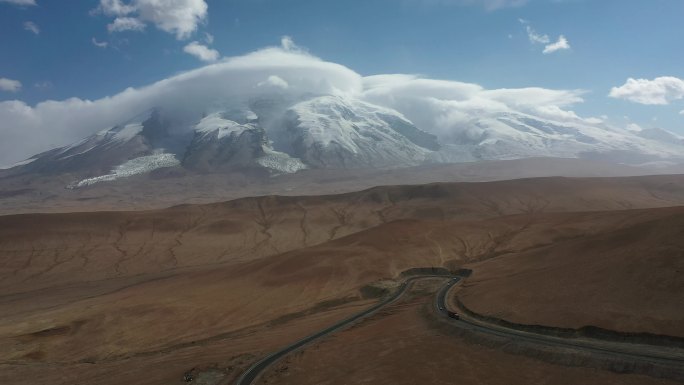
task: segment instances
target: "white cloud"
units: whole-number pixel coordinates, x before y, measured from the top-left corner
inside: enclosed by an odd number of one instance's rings
[[[114,32],[131,31],[143,31],[145,28],[145,24],[139,20],[135,18],[127,17],[117,17],[113,22],[107,25],[107,28],[110,33]]]
[[[212,62],[218,60],[220,56],[219,52],[217,50],[211,49],[204,45],[203,45],[196,41],[194,41],[184,46],[183,51],[198,58],[199,60],[207,62]]]
[[[635,132],[639,132],[643,130],[643,128],[637,124],[635,123],[628,123],[626,127],[627,130]]]
[[[7,3],[20,6],[35,6],[37,5],[35,1],[36,0],[0,0],[0,3]]]
[[[0,78],[0,91],[15,92],[17,92],[21,90],[22,86],[21,82],[14,80],[6,78]]]
[[[527,4],[530,0],[413,0],[431,5],[448,5],[471,6],[480,6],[489,11],[505,8],[514,7],[519,7]]]
[[[684,115],[684,110],[682,110],[678,113],[681,115]]]
[[[480,135],[473,131],[470,122],[488,115],[513,112],[530,114],[558,121],[576,121],[580,119],[574,112],[565,109],[570,106],[583,101],[581,96],[585,91],[577,90],[552,90],[534,87],[518,89],[498,89],[488,90],[476,84],[442,80],[426,79],[409,75],[379,75],[364,78],[365,89],[362,97],[372,103],[396,109],[421,128],[436,135],[446,141],[456,137]]]
[[[538,34],[531,26],[527,25],[526,28],[526,32],[527,30],[528,37],[531,43],[547,44],[550,43],[550,39],[548,35],[542,34]]]
[[[197,29],[198,25],[206,20],[208,6],[205,0],[174,0],[170,1],[150,0],[131,0],[127,2],[120,0],[100,0],[100,4],[95,11],[115,18],[114,25],[119,18],[136,19],[140,24],[151,23],[163,31],[174,34],[178,40],[188,39]]]
[[[281,39],[281,46],[284,50],[289,51],[294,51],[298,49],[297,45],[294,43],[293,39],[289,36],[283,36]]]
[[[35,23],[30,21],[27,21],[23,23],[24,29],[38,35],[40,34],[40,28]]]
[[[562,50],[567,50],[571,48],[569,43],[567,39],[563,34],[559,36],[556,42],[552,43],[550,37],[546,34],[542,34],[535,31],[531,26],[528,20],[522,19],[518,19],[519,22],[524,25],[528,36],[529,41],[534,45],[539,44],[544,45],[543,53],[548,54],[556,52]]]
[[[675,100],[684,98],[684,80],[674,77],[666,76],[653,79],[654,80],[629,78],[622,86],[612,88],[609,94],[610,97],[647,105],[666,105]]]
[[[48,100],[32,106],[18,100],[0,101],[0,165],[7,165],[52,148],[72,143],[105,128],[118,124],[154,107],[160,107],[175,114],[179,121],[191,122],[201,117],[201,113],[219,100],[249,99],[273,90],[256,86],[273,74],[289,84],[288,91],[293,95],[330,94],[359,94],[362,90],[362,77],[353,71],[341,65],[323,61],[308,54],[287,52],[279,48],[266,48],[241,57],[232,58],[168,78],[142,88],[129,88],[115,95],[93,100],[74,98],[58,101]]]
[[[606,119],[605,115],[601,117],[591,117],[584,119],[587,123],[597,125],[603,123]]]
[[[120,0],[100,0],[100,4],[96,11],[100,11],[105,14],[111,16],[120,16],[127,15],[135,11],[135,7],[124,3]]]
[[[562,35],[560,35],[557,41],[557,42],[550,44],[546,45],[543,51],[544,54],[547,54],[556,52],[562,50],[569,50],[570,46],[568,40]]]
[[[101,42],[99,41],[94,37],[92,37],[91,41],[94,46],[101,48],[107,48],[108,44],[109,43],[105,41]]]
[[[518,89],[486,89],[478,84],[421,78],[413,75],[393,74],[364,77],[344,66],[319,59],[297,48],[292,39],[283,39],[283,47],[266,48],[243,56],[231,58],[139,88],[129,88],[115,95],[91,101],[75,98],[59,101],[45,101],[32,106],[18,100],[0,101],[0,164],[10,164],[51,148],[72,143],[100,130],[121,123],[142,112],[158,106],[169,112],[184,129],[214,106],[221,107],[216,103],[242,103],[255,97],[285,92],[294,99],[305,96],[325,94],[346,95],[398,110],[419,127],[445,138],[455,135],[467,135],[463,123],[486,114],[494,114],[511,112],[532,114],[560,121],[580,119],[569,107],[582,101],[582,90],[552,90],[534,87]]]
[[[281,37],[280,46],[281,49],[287,52],[298,53],[306,54],[308,51],[305,49],[297,45],[294,41],[292,37],[286,35]]]
[[[287,89],[290,85],[284,80],[276,75],[271,75],[265,81],[258,83],[259,88],[260,87],[271,87],[283,89]]]
[[[34,87],[37,89],[42,90],[48,90],[54,87],[54,84],[50,81],[42,81],[44,82],[40,82],[34,83]]]

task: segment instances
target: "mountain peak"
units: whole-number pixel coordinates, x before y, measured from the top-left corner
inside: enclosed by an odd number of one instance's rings
[[[649,129],[638,132],[617,129],[579,119],[560,122],[524,113],[512,112],[484,113],[465,116],[461,124],[437,135],[424,131],[400,112],[349,96],[331,95],[311,95],[296,97],[278,94],[235,103],[214,104],[192,123],[175,117],[172,110],[152,109],[109,129],[101,131],[75,144],[42,153],[11,169],[9,173],[71,174],[88,184],[111,180],[164,167],[182,167],[191,172],[236,172],[259,175],[291,173],[307,168],[353,169],[358,168],[401,168],[428,163],[512,159],[531,157],[598,158],[623,162],[633,159],[637,163],[675,160],[680,162],[684,157],[684,143],[680,137],[662,129]]]

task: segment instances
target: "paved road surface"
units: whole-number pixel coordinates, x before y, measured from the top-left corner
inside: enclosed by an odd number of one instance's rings
[[[431,278],[451,278],[450,276],[438,275],[426,275],[412,277],[403,282],[397,291],[388,298],[377,304],[365,310],[335,324],[327,328],[300,340],[269,355],[254,364],[246,370],[236,382],[237,385],[248,385],[253,383],[256,379],[266,368],[286,355],[299,349],[317,339],[324,337],[350,325],[355,322],[368,317],[375,313],[382,308],[393,303],[399,299],[416,280]]]
[[[631,361],[659,363],[670,366],[674,365],[684,367],[684,353],[681,349],[641,344],[635,344],[609,341],[583,337],[579,338],[566,338],[531,332],[523,331],[475,319],[459,313],[459,319],[451,319],[449,320],[459,327],[482,333],[533,343],[546,346],[561,347],[627,359]],[[459,279],[451,279],[439,291],[436,298],[435,305],[442,316],[448,317],[446,300],[448,291],[457,283]]]
[[[647,345],[640,345],[607,341],[587,338],[565,338],[522,331],[473,319],[461,313],[458,320],[448,317],[446,298],[449,291],[462,278],[459,276],[425,275],[412,277],[406,280],[395,293],[381,302],[367,309],[316,333],[302,339],[267,356],[254,364],[243,373],[236,383],[238,385],[251,385],[265,369],[286,355],[293,352],[318,339],[340,330],[375,313],[382,308],[396,302],[410,287],[417,280],[432,278],[441,278],[448,279],[437,294],[435,302],[436,309],[440,315],[446,318],[455,326],[477,332],[520,341],[528,342],[543,346],[558,347],[625,359],[632,361],[662,364],[672,367],[684,367],[684,352],[680,349],[669,348]]]

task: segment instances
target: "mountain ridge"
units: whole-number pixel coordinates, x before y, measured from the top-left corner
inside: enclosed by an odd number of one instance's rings
[[[628,164],[684,164],[684,139],[666,130],[650,129],[637,132],[580,120],[560,122],[518,112],[483,113],[465,120],[459,129],[448,133],[434,134],[416,125],[399,111],[358,99],[336,95],[311,95],[289,98],[274,95],[244,102],[225,101],[217,104],[198,118],[177,119],[171,111],[155,108],[113,127],[103,130],[74,144],[41,153],[7,170],[0,171],[0,176],[23,174],[52,175],[71,175],[75,180],[68,186],[81,187],[165,168],[179,167],[187,172],[236,172],[248,175],[275,175],[295,173],[305,169],[403,168],[436,163],[451,163],[545,157],[598,159]]]

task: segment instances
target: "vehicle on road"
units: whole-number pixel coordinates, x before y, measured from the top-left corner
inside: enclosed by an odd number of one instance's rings
[[[460,317],[458,313],[448,310],[447,313],[449,317],[457,320],[461,318]]]

